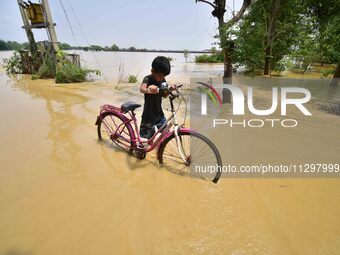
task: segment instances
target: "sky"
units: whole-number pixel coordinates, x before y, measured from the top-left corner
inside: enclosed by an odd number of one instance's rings
[[[195,3],[196,0],[97,0],[49,0],[53,21],[57,24],[56,29],[58,41],[67,43],[74,46],[79,45],[84,46],[88,45],[81,31],[84,31],[89,43],[104,46],[110,46],[114,43],[121,48],[127,48],[131,46],[138,48],[179,50],[184,49],[197,50],[210,49],[213,45],[217,25],[216,18],[211,16],[212,7],[203,3]],[[22,21],[16,0],[0,0],[0,39],[7,41],[9,40],[21,42],[27,41],[26,35],[22,27]],[[46,30],[33,29],[36,41],[47,40]],[[227,0],[228,6],[237,10],[241,7],[242,0]],[[73,36],[62,7],[62,2],[75,35]],[[77,17],[81,24],[82,30],[78,25],[77,21],[72,11],[71,5],[75,11]],[[33,3],[39,0],[32,0]]]

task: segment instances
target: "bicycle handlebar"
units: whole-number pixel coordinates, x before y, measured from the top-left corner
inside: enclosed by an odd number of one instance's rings
[[[169,88],[168,84],[165,82],[163,82],[158,90],[159,91],[163,90],[169,92],[170,95],[174,98],[178,97],[180,93],[178,89],[182,87],[183,85],[184,84],[178,85],[173,86],[175,87],[171,87]],[[172,89],[175,89],[177,93],[178,94],[174,94]]]
[[[186,101],[184,97],[179,90],[179,88],[183,87],[183,84],[179,85],[174,85],[174,86],[169,88],[168,84],[165,82],[164,81],[158,89],[158,93],[159,92],[162,90],[169,92],[170,96],[169,98],[170,100],[171,112],[172,110],[173,114],[177,113],[182,102],[183,100],[185,104],[185,111],[184,120],[182,125],[184,125],[186,119],[187,113],[187,105]],[[181,97],[179,104],[177,110],[174,109],[173,99]],[[177,93],[175,94],[173,93],[174,89]],[[174,114],[173,117],[175,116]]]

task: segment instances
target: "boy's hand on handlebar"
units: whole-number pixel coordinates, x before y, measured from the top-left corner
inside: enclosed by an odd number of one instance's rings
[[[176,90],[176,85],[172,86],[170,86],[167,91],[166,89],[163,93],[163,97],[165,98],[169,96],[171,92]]]
[[[149,87],[148,85],[148,88],[151,94],[158,94],[159,93],[158,86],[154,85],[150,85]]]

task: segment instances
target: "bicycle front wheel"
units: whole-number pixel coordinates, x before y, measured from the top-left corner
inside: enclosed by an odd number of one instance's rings
[[[182,175],[187,175],[210,180],[217,183],[221,175],[222,165],[222,159],[215,145],[207,138],[199,133],[180,131],[179,130],[177,139],[174,133],[166,139],[162,144],[159,150],[159,163],[172,172]]]

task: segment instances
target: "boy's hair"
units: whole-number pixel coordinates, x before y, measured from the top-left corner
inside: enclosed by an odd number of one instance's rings
[[[155,58],[152,63],[152,69],[157,73],[162,73],[164,75],[169,75],[171,70],[171,67],[170,62],[168,58],[163,56],[159,56]]]

